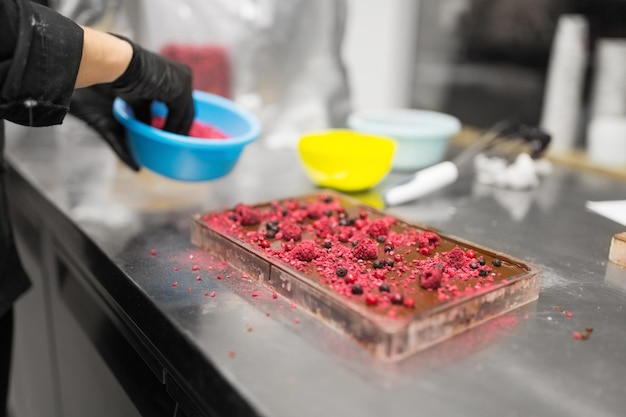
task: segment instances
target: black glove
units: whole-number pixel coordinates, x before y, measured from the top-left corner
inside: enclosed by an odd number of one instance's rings
[[[124,127],[115,119],[112,112],[112,108],[115,97],[111,84],[103,84],[75,90],[71,100],[69,113],[82,120],[95,130],[109,145],[123,162],[135,171],[139,171],[140,167],[131,155],[126,138]]]
[[[192,97],[192,79],[191,70],[185,65],[169,60],[142,48],[125,38],[117,36],[130,43],[133,49],[133,56],[126,71],[115,82],[75,90],[70,105],[70,113],[85,122],[102,136],[124,163],[137,172],[140,168],[130,153],[123,126],[115,119],[112,113],[113,100],[118,95],[132,107],[137,119],[147,124],[151,124],[151,101],[157,100],[167,104],[168,112],[164,130],[187,135],[194,119],[194,105]]]
[[[155,100],[163,102],[168,107],[168,114],[163,130],[186,135],[189,131],[194,119],[194,105],[192,97],[192,74],[190,68],[184,64],[169,60],[146,50],[125,38],[115,35],[131,44],[133,49],[133,56],[129,65],[124,74],[111,84],[115,93],[125,100],[133,109],[136,118],[144,123],[151,124],[151,102]]]

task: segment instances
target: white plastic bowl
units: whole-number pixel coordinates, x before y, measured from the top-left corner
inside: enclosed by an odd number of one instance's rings
[[[437,163],[443,159],[450,138],[460,131],[461,123],[456,117],[439,112],[411,109],[384,109],[380,110],[371,110],[353,113],[348,120],[348,126],[353,130],[368,134],[381,135],[393,138],[397,143],[397,147],[392,165],[394,170],[409,170],[413,171],[424,168]]]

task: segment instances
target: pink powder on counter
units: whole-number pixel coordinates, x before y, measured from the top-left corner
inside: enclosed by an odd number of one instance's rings
[[[201,122],[197,120],[194,120],[189,132],[188,136],[201,139],[228,139],[229,136],[217,128],[211,125]],[[152,120],[151,126],[161,130],[165,124],[165,118],[160,116],[155,116]]]

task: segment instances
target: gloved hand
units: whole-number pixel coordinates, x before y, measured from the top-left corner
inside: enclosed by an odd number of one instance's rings
[[[146,50],[125,38],[118,36],[120,38],[129,42],[133,49],[133,56],[129,65],[124,74],[111,84],[115,93],[125,100],[133,109],[137,119],[150,125],[151,119],[151,102],[155,100],[163,102],[168,107],[168,115],[164,126],[164,130],[187,135],[194,119],[194,105],[192,97],[192,74],[190,68],[184,64],[169,60]]]
[[[132,108],[137,119],[147,124],[151,124],[151,102],[155,100],[163,102],[169,108],[164,130],[186,135],[192,125],[195,113],[192,95],[192,79],[191,70],[186,65],[169,60],[146,50],[119,35],[118,37],[130,43],[133,49],[133,56],[127,69],[117,80],[109,84],[102,84],[75,90],[70,105],[70,113],[85,122],[99,133],[117,154],[131,169],[138,171],[140,167],[130,153],[123,126],[114,117],[112,111],[113,100],[118,96],[125,100]]]
[[[111,84],[101,84],[75,90],[71,100],[69,113],[82,120],[95,130],[109,145],[123,162],[135,171],[139,171],[140,167],[131,155],[126,138],[124,127],[113,116],[112,109],[115,96]]]

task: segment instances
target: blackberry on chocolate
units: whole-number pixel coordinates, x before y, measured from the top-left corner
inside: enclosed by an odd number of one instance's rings
[[[492,262],[493,266],[497,267],[501,267],[502,265],[502,260],[501,260],[498,258],[493,258]]]
[[[389,259],[388,259],[384,261],[385,265],[390,266],[388,267],[393,267],[394,265],[394,261]]]
[[[277,232],[271,229],[266,231],[266,237],[271,239],[275,238]]]
[[[323,201],[326,203],[332,203],[333,201],[333,197],[331,196],[326,196]]]
[[[354,226],[357,219],[355,218],[350,218],[348,221],[348,226]]]
[[[473,269],[478,269],[479,265],[475,262],[471,262],[470,264],[470,268]]]
[[[376,237],[377,242],[380,243],[385,243],[386,239],[387,238],[383,235],[380,235]]]
[[[336,270],[336,275],[339,277],[345,277],[347,274],[347,270],[345,267],[339,266]]]
[[[373,268],[377,269],[381,269],[382,268],[385,266],[385,262],[384,261],[380,259],[376,259],[373,263]]]
[[[379,291],[382,292],[390,292],[390,288],[388,284],[384,283],[379,286]]]
[[[488,275],[488,271],[483,269],[482,268],[479,272],[479,276],[484,277]]]
[[[232,221],[237,221],[237,216],[233,213],[232,213],[228,215],[228,219]]]
[[[340,226],[348,226],[348,221],[346,217],[344,216],[339,219],[338,224]]]
[[[280,224],[276,221],[271,221],[266,223],[266,230],[271,230],[275,232],[277,232],[280,230],[279,225]]]
[[[384,248],[384,252],[389,252],[393,250],[393,248],[391,246],[387,245]]]
[[[486,263],[484,257],[481,256],[478,260],[478,263],[482,266],[484,266]]]
[[[330,249],[332,247],[332,243],[330,241],[327,241],[323,242],[321,246],[326,249]]]
[[[442,271],[443,271],[445,267],[444,266],[444,265],[440,263],[437,263],[433,265],[433,267],[441,270]]]
[[[328,217],[331,217],[332,215],[332,211],[330,210],[324,210],[323,214]]]
[[[357,246],[359,242],[358,240],[355,240],[351,242],[351,244],[354,248],[355,247]]]
[[[404,299],[402,295],[398,293],[394,293],[390,298],[391,303],[396,305],[400,305],[402,304]]]
[[[361,285],[357,283],[356,283],[352,285],[351,290],[352,294],[356,295],[360,295],[363,294],[363,289]]]

